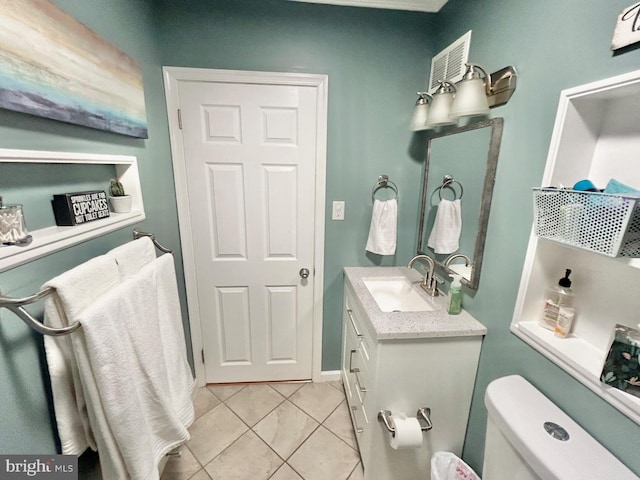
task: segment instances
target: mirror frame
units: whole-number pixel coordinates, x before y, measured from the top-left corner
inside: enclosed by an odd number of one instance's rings
[[[486,236],[496,174],[504,121],[502,117],[498,117],[451,129],[430,136],[428,140],[426,157],[423,170],[423,181],[418,232],[417,253],[427,255],[433,258],[438,268],[447,274],[455,273],[443,264],[437,261],[433,252],[424,245],[425,221],[429,196],[427,190],[429,175],[429,167],[431,160],[432,140],[483,128],[491,127],[489,146],[487,154],[486,168],[475,243],[471,267],[471,279],[462,278],[461,283],[474,290],[478,288],[484,251]]]

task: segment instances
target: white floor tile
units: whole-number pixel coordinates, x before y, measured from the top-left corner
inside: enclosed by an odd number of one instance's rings
[[[189,430],[191,434],[191,438],[187,445],[199,462],[204,465],[210,461],[249,429],[226,405],[220,404],[202,416],[193,423]]]
[[[181,459],[171,461],[161,480],[363,480],[363,474],[341,382],[309,383],[279,383],[211,385],[198,391],[194,402],[197,418],[190,430],[192,437]]]
[[[279,469],[283,462],[254,432],[248,431],[213,460],[204,467],[212,480],[267,480]]]
[[[327,383],[309,383],[302,387],[288,399],[303,410],[317,421],[322,422],[328,417],[344,398],[344,394],[339,391]]]
[[[358,453],[324,427],[320,426],[288,460],[289,465],[306,480],[346,480],[360,460]]]
[[[222,402],[206,387],[202,387],[197,390],[195,395],[194,402],[195,418],[198,418],[209,411],[214,407]]]
[[[349,475],[348,480],[364,480],[364,474],[362,466],[362,463],[358,463],[358,464],[354,469],[350,476]]]
[[[356,450],[358,449],[356,438],[353,429],[347,403],[344,399],[323,424],[327,428]]]
[[[269,384],[282,395],[287,398],[289,397],[303,386],[306,384],[302,382],[298,382],[292,383],[283,382],[281,383],[275,383]]]
[[[285,463],[271,478],[270,480],[303,480],[289,465]]]
[[[208,385],[207,388],[222,401],[226,401],[232,396],[240,391],[248,385],[244,384],[224,384],[222,385]]]
[[[211,480],[211,478],[203,468],[188,480]]]
[[[169,456],[169,457],[160,480],[189,480],[196,472],[202,468],[200,464],[191,452],[185,445],[180,448],[180,456]]]
[[[253,429],[276,453],[286,460],[306,439],[318,426],[318,423],[300,409],[288,401],[285,401],[256,425]]]
[[[225,403],[230,408],[249,426],[253,426],[286,399],[267,384],[257,384],[247,386],[239,392],[228,399]]]

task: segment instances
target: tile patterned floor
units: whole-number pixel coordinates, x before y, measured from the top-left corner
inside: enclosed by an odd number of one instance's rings
[[[192,439],[182,448],[181,457],[171,457],[160,480],[363,480],[362,468],[341,382],[323,383],[285,383],[222,385],[210,385],[199,389],[195,399],[196,419],[190,429]]]

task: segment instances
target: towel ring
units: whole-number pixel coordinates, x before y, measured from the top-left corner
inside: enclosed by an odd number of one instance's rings
[[[371,194],[372,198],[372,202],[375,202],[375,193],[378,189],[383,188],[391,188],[394,192],[395,196],[394,197],[396,200],[398,197],[398,188],[394,182],[390,181],[387,175],[382,175],[378,177],[378,182],[373,186]]]
[[[450,175],[445,175],[443,179],[442,185],[436,188],[436,191],[438,191],[439,199],[442,200],[442,189],[447,188],[453,191],[454,196],[454,200],[461,199],[463,196],[463,187],[461,183],[457,181]],[[458,198],[456,190],[452,187],[453,182],[454,183],[458,184],[460,191],[460,195]]]

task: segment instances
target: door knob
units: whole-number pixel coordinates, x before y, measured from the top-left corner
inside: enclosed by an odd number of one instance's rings
[[[309,269],[305,268],[301,268],[299,272],[300,277],[304,279],[308,278],[310,273]]]

